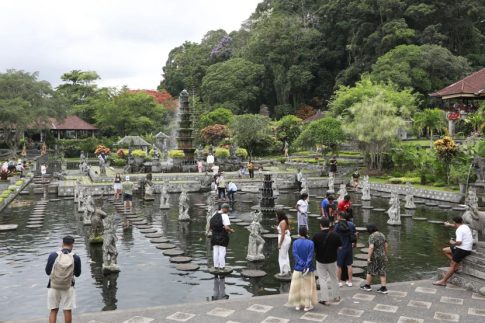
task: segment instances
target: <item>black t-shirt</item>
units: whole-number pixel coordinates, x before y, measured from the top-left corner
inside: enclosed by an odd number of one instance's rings
[[[314,245],[316,256],[316,261],[327,264],[328,263],[334,263],[337,259],[337,250],[342,244],[340,237],[335,233],[328,230],[324,230],[315,234],[313,238]]]

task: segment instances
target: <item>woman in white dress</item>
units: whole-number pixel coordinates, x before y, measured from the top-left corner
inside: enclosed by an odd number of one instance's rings
[[[113,186],[114,192],[114,199],[117,200],[120,198],[122,189],[122,183],[121,176],[118,172],[115,177]]]
[[[288,254],[291,243],[290,228],[288,218],[283,210],[277,211],[278,227],[277,225],[278,233],[278,242],[279,256],[278,258],[280,270],[279,276],[286,276],[290,275],[290,269],[291,271],[290,265],[289,254]]]

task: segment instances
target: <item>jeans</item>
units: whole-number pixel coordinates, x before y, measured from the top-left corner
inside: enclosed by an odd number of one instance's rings
[[[321,298],[320,300],[324,301],[328,301],[332,299],[336,298],[340,296],[338,283],[336,273],[337,267],[335,262],[326,264],[316,261],[316,266],[317,272],[319,279]],[[329,288],[330,286],[331,293],[329,293]],[[327,283],[327,279],[330,281]]]
[[[229,200],[233,202],[235,199],[235,192],[233,191],[228,191],[227,193]]]
[[[226,196],[226,189],[223,187],[218,187],[218,197],[219,199],[224,198],[225,200]]]

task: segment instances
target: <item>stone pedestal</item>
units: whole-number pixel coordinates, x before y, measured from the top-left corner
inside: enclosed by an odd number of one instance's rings
[[[461,270],[454,274],[449,281],[449,283],[471,290],[478,293],[485,285],[485,242],[482,241],[477,243],[476,247],[476,251],[473,251],[471,255],[467,256],[462,262]],[[441,279],[449,268],[444,267],[438,269],[438,277]]]

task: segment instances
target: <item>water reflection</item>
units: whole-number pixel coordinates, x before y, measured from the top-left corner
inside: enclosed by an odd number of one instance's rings
[[[104,277],[103,281],[102,292],[102,296],[104,304],[103,311],[108,310],[113,310],[117,309],[117,289],[118,291],[117,284],[117,280],[120,273],[110,273]]]
[[[229,299],[229,295],[226,295],[225,278],[226,277],[220,276],[215,276],[214,280],[213,291],[213,295],[211,298],[214,302],[214,300]]]

